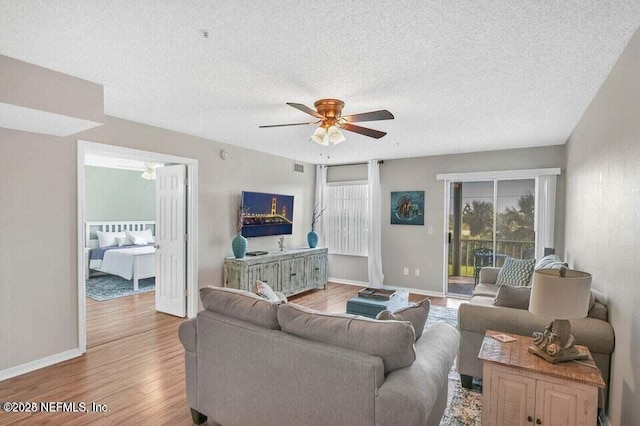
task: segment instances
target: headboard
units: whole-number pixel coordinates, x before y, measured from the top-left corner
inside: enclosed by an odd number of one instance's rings
[[[100,222],[85,222],[85,248],[98,248],[99,246],[96,231],[109,232],[124,232],[125,230],[134,231],[141,231],[147,229],[151,229],[153,235],[155,235],[155,221],[104,221]]]

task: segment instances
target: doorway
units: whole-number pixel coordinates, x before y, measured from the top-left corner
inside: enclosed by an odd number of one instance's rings
[[[90,345],[104,343],[144,331],[179,317],[194,317],[197,310],[197,197],[197,160],[82,141],[78,141],[78,295],[79,345],[82,352],[86,352],[88,331],[91,332]],[[128,176],[130,187],[151,186],[155,191],[153,199],[142,202],[142,195],[136,207],[151,202],[153,206],[140,209],[108,210],[107,216],[121,213],[120,220],[87,220],[94,212],[86,203],[96,199],[95,194],[86,194],[92,182],[85,172],[86,158],[101,159],[104,164],[137,165],[138,169]],[[105,302],[98,302],[88,289],[86,279],[97,275],[101,281],[116,285],[117,297],[109,298],[113,291],[109,286]],[[131,202],[124,187],[121,197],[108,204]],[[114,242],[97,241],[98,230],[103,238],[114,237]]]
[[[450,296],[469,298],[480,279],[480,270],[484,267],[501,267],[507,257],[523,259],[536,257],[535,210],[536,178],[525,179],[454,181],[447,182],[447,191],[448,195],[445,215],[448,219],[446,294]]]

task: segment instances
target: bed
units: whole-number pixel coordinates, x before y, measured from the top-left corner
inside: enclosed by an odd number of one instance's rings
[[[138,291],[138,284],[140,279],[155,277],[155,247],[154,243],[143,245],[133,245],[100,247],[97,232],[138,232],[150,230],[152,235],[155,235],[155,221],[105,221],[101,222],[85,222],[85,257],[87,276],[88,278],[92,271],[96,271],[119,276],[127,280],[132,280],[134,291]]]

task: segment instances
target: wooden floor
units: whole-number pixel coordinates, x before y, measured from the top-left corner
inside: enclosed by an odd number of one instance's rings
[[[0,383],[0,401],[55,402],[84,402],[89,408],[92,402],[108,406],[108,412],[69,413],[7,413],[0,411],[0,425],[18,424],[85,425],[192,425],[189,408],[185,396],[183,348],[178,339],[177,331],[182,319],[154,312],[149,313],[148,305],[153,298],[153,293],[134,296],[135,299],[122,298],[89,308],[88,336],[93,345],[84,356],[11,379]],[[315,290],[290,299],[296,303],[319,310],[331,312],[344,312],[347,300],[358,291],[358,287],[330,283],[326,290]],[[454,298],[430,298],[433,305],[456,307],[463,302]],[[114,329],[129,325],[129,332],[110,330],[110,323]],[[411,295],[410,300],[420,300],[425,296]],[[149,324],[139,324],[147,320]]]
[[[100,302],[87,298],[87,347],[92,347],[142,333],[162,326],[176,320],[173,316],[157,312],[155,308],[155,292],[147,292],[126,297]]]

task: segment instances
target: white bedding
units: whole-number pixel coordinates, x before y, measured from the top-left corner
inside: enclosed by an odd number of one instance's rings
[[[137,247],[109,250],[105,252],[103,260],[91,260],[90,264],[90,268],[103,272],[119,276],[127,280],[133,279],[134,259],[136,255],[147,254],[154,254],[156,249],[152,246],[143,246],[141,247]]]

